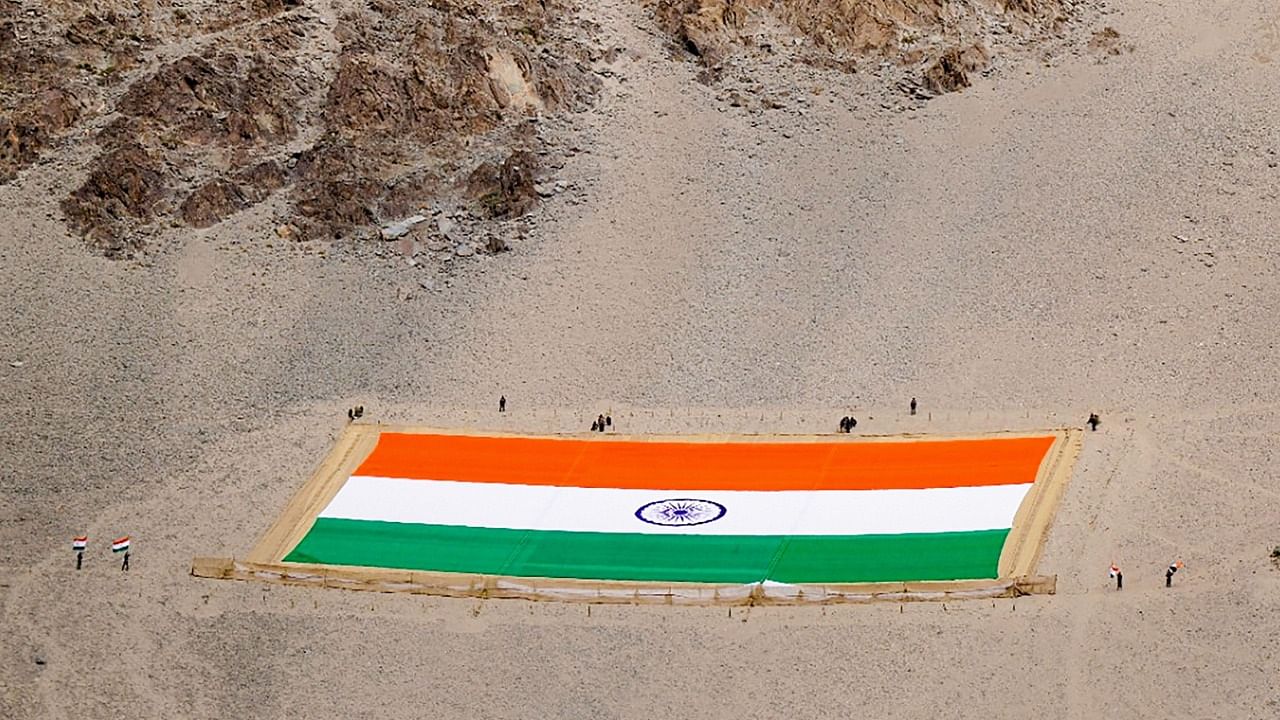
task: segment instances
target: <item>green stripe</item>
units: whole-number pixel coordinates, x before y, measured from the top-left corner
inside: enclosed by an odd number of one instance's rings
[[[1009,529],[943,533],[837,536],[724,536],[512,530],[324,518],[318,518],[304,539],[285,557],[286,562],[311,563],[526,577],[745,584],[766,579],[787,583],[838,583],[975,579],[997,577],[997,563]]]

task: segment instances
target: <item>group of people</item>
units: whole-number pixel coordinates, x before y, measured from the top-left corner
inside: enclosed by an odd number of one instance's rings
[[[1165,574],[1166,588],[1172,587],[1172,578],[1178,571],[1184,567],[1183,561],[1179,559],[1169,564]],[[1112,563],[1109,572],[1109,577],[1115,580],[1116,584],[1116,590],[1123,590],[1123,573],[1117,564]]]
[[[849,433],[856,427],[858,423],[857,419],[851,416],[845,416],[840,419],[838,433]],[[917,414],[918,404],[916,397],[912,397],[909,404],[909,413],[913,416]]]
[[[845,416],[840,419],[838,433],[850,433],[857,425],[857,419],[850,416]],[[1086,422],[1092,431],[1096,431],[1098,426],[1101,422],[1099,415],[1096,413],[1090,413]],[[912,397],[909,404],[909,413],[913,416],[917,414],[918,406],[917,398]]]
[[[601,413],[592,423],[591,432],[603,432],[612,427],[612,417]],[[851,416],[845,416],[840,419],[838,427],[838,433],[850,433],[858,424],[857,419]],[[1096,430],[1101,421],[1097,413],[1090,413],[1086,422],[1092,431]],[[353,420],[363,416],[364,406],[358,406],[348,411],[349,420]],[[912,397],[909,404],[909,413],[913,416],[917,414],[918,406],[917,398]],[[498,409],[499,413],[505,413],[507,402],[505,395],[501,395],[498,402]]]
[[[597,418],[593,420],[590,428],[592,432],[604,432],[608,429],[611,429],[613,425],[611,415],[603,414],[599,414]],[[501,395],[498,402],[498,413],[505,413],[507,405],[507,399],[505,395]]]

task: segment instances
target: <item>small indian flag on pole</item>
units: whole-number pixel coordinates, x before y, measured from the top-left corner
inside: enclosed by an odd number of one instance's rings
[[[113,541],[112,546],[112,551],[116,553],[128,551],[130,547],[130,536],[124,536]]]
[[[73,550],[78,551],[82,551],[86,550],[88,537],[86,536],[81,536],[73,538]]]

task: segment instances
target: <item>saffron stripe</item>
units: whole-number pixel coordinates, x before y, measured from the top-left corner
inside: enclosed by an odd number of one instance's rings
[[[824,442],[675,442],[593,438],[499,437],[394,433],[382,433],[375,448],[354,474],[368,476],[517,484],[682,491],[749,490],[759,491],[912,489],[1022,484],[1033,482],[1041,462],[1055,438],[1050,436],[892,442],[848,440]]]

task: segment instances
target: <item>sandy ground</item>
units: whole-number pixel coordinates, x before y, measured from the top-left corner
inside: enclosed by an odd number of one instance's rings
[[[753,115],[718,102],[685,65],[671,64],[625,3],[601,2],[602,25],[630,49],[599,107],[559,130],[583,143],[562,176],[588,190],[582,203],[559,196],[540,212],[537,232],[505,256],[461,259],[447,290],[422,292],[414,269],[340,250],[325,258],[270,246],[269,207],[236,227],[170,235],[163,251],[143,263],[98,260],[56,228],[52,206],[78,179],[35,172],[0,190],[0,403],[0,718],[157,717],[821,717],[1275,717],[1280,714],[1280,575],[1265,557],[1280,540],[1280,490],[1270,469],[1280,422],[1274,320],[1280,314],[1275,229],[1280,226],[1280,9],[1270,0],[1115,0],[1105,19],[1136,47],[1132,54],[1029,57],[915,112],[892,112],[859,98],[873,78],[777,69],[775,81],[825,87],[806,109]],[[628,431],[822,431],[851,409],[866,432],[961,431],[1079,424],[1094,409],[1105,423],[1088,437],[1040,567],[1059,576],[1059,595],[1010,601],[866,607],[724,609],[609,607],[388,596],[198,580],[185,575],[193,554],[244,554],[322,457],[356,401],[377,421],[517,430],[577,430],[607,407]],[[134,571],[119,573],[105,544],[123,532],[135,536]],[[68,541],[83,531],[93,536],[86,570],[76,574]],[[1125,569],[1126,591],[1110,590],[1105,570],[1113,559]],[[1166,591],[1161,568],[1180,556],[1188,567]],[[920,397],[922,415],[906,416],[909,397]],[[500,392],[511,401],[507,416],[494,413]]]

